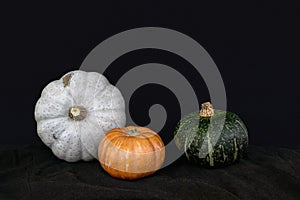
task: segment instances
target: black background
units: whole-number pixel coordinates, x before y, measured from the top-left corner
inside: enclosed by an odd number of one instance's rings
[[[211,4],[207,3],[191,3],[187,1],[178,4],[173,1],[163,3],[143,1],[139,3],[123,4],[102,2],[97,4],[77,4],[73,3],[65,4],[18,4],[1,6],[1,71],[1,125],[0,141],[1,145],[41,143],[36,133],[36,123],[33,116],[35,103],[38,99],[43,88],[51,81],[59,78],[68,71],[78,69],[83,60],[90,51],[102,41],[115,34],[133,28],[150,26],[170,28],[181,32],[191,37],[201,44],[209,53],[217,65],[222,75],[227,92],[228,110],[235,112],[243,119],[249,130],[250,144],[298,147],[300,138],[299,127],[300,113],[298,107],[300,101],[299,86],[299,69],[300,17],[299,6],[295,4],[258,1],[251,1],[241,4],[236,2]],[[179,66],[190,67],[188,63],[174,55],[162,51],[145,50],[130,53],[121,57],[112,64],[114,71],[106,73],[107,77],[111,82],[119,75],[118,67],[129,66],[150,62],[160,62],[173,67]],[[159,101],[159,96],[153,88],[147,92],[143,91],[143,101],[137,98],[133,103],[138,107],[154,102]],[[203,82],[200,77],[197,89],[203,91],[203,96],[199,99],[204,101],[209,98]],[[146,119],[146,112],[142,112],[140,121],[141,125]],[[169,115],[175,122],[177,116]],[[171,105],[175,105],[176,101],[171,100]],[[132,113],[140,112],[133,108]],[[166,135],[172,135],[166,131]]]

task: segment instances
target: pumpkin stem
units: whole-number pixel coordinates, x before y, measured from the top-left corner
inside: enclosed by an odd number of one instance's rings
[[[202,104],[201,103],[200,117],[206,117],[204,118],[212,117],[214,114],[214,110],[212,104],[210,102],[206,102]]]
[[[84,107],[80,106],[74,106],[70,108],[69,111],[69,117],[74,120],[79,121],[85,118],[87,114],[87,110]]]
[[[139,131],[138,132],[136,128],[132,128],[134,129],[130,129],[127,131],[127,135],[131,136],[135,136],[140,134]]]

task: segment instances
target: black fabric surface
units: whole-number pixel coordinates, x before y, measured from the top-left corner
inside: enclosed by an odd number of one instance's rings
[[[171,165],[162,169],[151,176],[146,178],[134,181],[127,181],[115,179],[111,177],[103,170],[97,161],[89,162],[70,163],[60,160],[53,156],[51,150],[44,146],[27,146],[22,148],[12,149],[2,149],[0,152],[0,199],[40,199],[44,200],[49,199],[232,199],[300,199],[300,149],[275,148],[254,146],[250,146],[248,150],[248,159],[231,166],[220,169],[208,169],[202,168],[190,163],[183,157]]]

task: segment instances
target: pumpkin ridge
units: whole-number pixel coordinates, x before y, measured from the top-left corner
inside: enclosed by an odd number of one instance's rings
[[[151,168],[153,172],[153,168],[156,169],[156,164],[158,159],[157,158],[157,150],[154,145],[152,141],[147,137],[148,142],[151,144],[153,151],[154,161],[156,162],[153,162],[149,165],[151,166],[150,169],[148,168],[146,172],[147,174],[147,172],[151,172],[151,170],[150,170]]]
[[[123,132],[122,131],[120,128],[114,128],[112,129],[105,133],[107,134],[105,134],[107,137],[111,137],[111,135],[122,135]]]
[[[64,108],[61,108],[60,112],[62,113],[56,113],[55,115],[49,116],[47,116],[42,112],[37,111],[40,110],[44,107],[49,108],[49,105],[48,105],[44,103],[43,103],[39,100],[35,107],[34,117],[36,121],[39,121],[43,119],[49,119],[47,118],[52,119],[57,118],[66,117],[67,115]]]
[[[60,116],[55,117],[57,116],[42,118],[43,119],[37,118],[36,121],[41,122],[48,120],[61,119],[68,119],[68,117],[64,115],[58,115]]]
[[[52,96],[48,95],[41,95],[39,100],[38,101],[36,105],[40,104],[41,105],[45,105],[43,106],[49,105],[48,102],[50,100],[54,101],[50,103],[54,105],[56,104],[61,106],[64,107],[66,106],[66,103],[60,101],[56,99]],[[71,98],[68,97],[69,98],[68,100],[70,103],[71,99]],[[65,95],[66,98],[68,95]]]
[[[107,88],[110,84],[108,80],[104,76],[100,74],[101,75],[97,80],[96,84],[95,84],[96,86],[94,90],[94,94],[93,99],[94,100],[96,96],[100,93],[103,93]],[[102,78],[104,80],[106,84],[101,90],[97,91],[99,88],[99,83]]]
[[[110,143],[115,147],[119,149],[121,149],[121,145],[122,145],[121,141],[117,141],[124,136],[120,135],[115,135],[115,137],[111,138],[112,137],[111,134],[109,138],[107,138],[109,142]]]
[[[124,109],[120,108],[103,108],[99,109],[92,109],[88,111],[91,113],[95,112],[99,112],[102,111],[100,112],[107,111],[109,112],[114,111],[121,111]]]
[[[56,122],[58,121],[55,119],[44,119],[38,122],[40,123],[37,126],[37,130],[38,134],[40,137],[43,135],[44,129],[52,130],[56,128],[60,122]],[[51,130],[51,133],[52,135],[49,136],[51,139],[54,138],[54,140],[49,141],[49,140],[44,141],[45,137],[42,137],[42,141],[47,142],[51,146],[52,146],[54,142],[62,135],[66,128],[65,126],[64,128],[58,131],[62,134],[59,134],[59,137],[56,138],[56,139],[53,137],[56,132],[54,134]]]
[[[153,144],[149,138],[150,137],[146,136],[143,134],[144,135],[140,135],[145,138],[150,145],[148,145],[152,147],[152,151],[155,152],[156,150]],[[151,151],[150,150],[150,152],[151,152]],[[148,152],[147,151],[147,153],[148,153]]]

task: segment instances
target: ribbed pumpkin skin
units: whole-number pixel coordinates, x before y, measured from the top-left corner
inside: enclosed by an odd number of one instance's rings
[[[248,144],[248,135],[246,127],[240,118],[235,113],[219,110],[215,110],[214,120],[212,121],[208,118],[199,118],[199,112],[193,112],[183,118],[178,124],[175,130],[175,142],[179,149],[183,150],[188,160],[192,161],[202,166],[211,167],[220,167],[229,165],[234,163],[246,156],[246,151]],[[224,125],[222,130],[220,118],[226,116]],[[217,138],[216,132],[221,130],[220,138]],[[217,142],[214,146],[210,143],[214,138]],[[213,128],[208,132],[208,128],[211,122]],[[180,135],[179,133],[180,128]]]
[[[116,178],[131,180],[140,178],[151,175],[156,171],[159,170],[163,163],[165,157],[165,153],[164,144],[162,140],[158,134],[148,128],[132,126],[130,126],[123,128],[116,128],[111,130],[107,132],[102,140],[99,145],[98,152],[98,158],[102,168],[112,176]],[[128,131],[133,129],[137,129],[138,135],[128,135]]]
[[[76,162],[80,160],[89,161],[98,157],[98,146],[105,133],[112,128],[123,127],[126,123],[125,102],[121,93],[115,86],[111,85],[107,79],[103,75],[96,72],[85,72],[80,70],[76,70],[67,73],[59,79],[51,82],[44,88],[35,106],[34,116],[37,123],[37,134],[46,146],[50,148],[55,156],[68,162]],[[81,110],[79,117],[70,112],[75,110]]]

